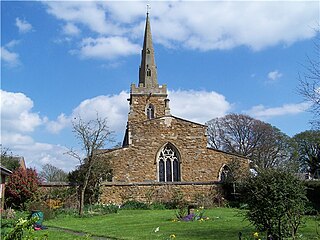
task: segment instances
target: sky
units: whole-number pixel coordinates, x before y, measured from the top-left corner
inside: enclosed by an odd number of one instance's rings
[[[78,116],[85,120],[95,119],[97,113],[102,117],[107,117],[109,129],[113,132],[114,141],[107,144],[107,149],[122,141],[129,109],[127,100],[132,82],[137,84],[146,15],[146,4],[150,5],[150,19],[159,84],[167,84],[172,115],[203,124],[211,119],[224,116],[229,113],[245,114],[271,124],[290,136],[311,129],[312,114],[308,111],[311,105],[298,94],[299,74],[303,76],[308,57],[314,58],[314,44],[320,16],[319,1],[169,1],[1,1],[1,144],[15,155],[23,156],[28,166],[40,170],[43,165],[48,163],[66,171],[71,171],[79,164],[78,160],[70,157],[67,153],[70,148],[81,152],[81,146],[72,131],[72,119]]]

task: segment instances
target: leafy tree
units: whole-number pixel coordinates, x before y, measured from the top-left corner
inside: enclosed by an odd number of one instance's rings
[[[319,28],[315,30],[317,36],[314,42],[314,47],[315,57],[308,56],[306,65],[304,66],[305,70],[304,74],[299,76],[300,86],[299,84],[298,90],[301,96],[303,96],[305,100],[311,103],[310,111],[314,114],[315,120],[312,122],[314,127],[318,129],[320,126],[320,94],[319,90],[320,84],[320,62],[319,58],[320,54],[320,25]]]
[[[46,164],[42,166],[42,169],[38,176],[42,177],[40,178],[46,182],[63,182],[67,181],[68,174],[61,169],[50,164]]]
[[[19,168],[13,172],[9,177],[9,179],[5,189],[6,193],[5,192],[6,200],[6,205],[9,207],[24,209],[26,202],[32,200],[36,193],[38,189],[40,182],[37,172],[33,169],[29,168],[25,169]]]
[[[214,119],[208,122],[208,143],[212,148],[222,150],[228,152],[242,155],[252,159],[252,165],[251,167],[258,171],[262,169],[283,165],[285,161],[283,160],[289,161],[291,155],[290,138],[275,127],[271,125],[243,114],[230,114],[223,117]]]
[[[91,172],[91,176],[88,182],[88,185],[85,193],[85,197],[84,202],[92,204],[97,202],[101,193],[101,183],[105,181],[112,181],[112,170],[109,162],[108,159],[103,158],[98,156],[96,160],[93,164]],[[70,173],[69,172],[68,178],[70,182],[79,184],[83,182],[87,166],[85,162],[83,165],[81,165],[75,170]]]
[[[12,153],[9,148],[3,147],[1,144],[1,166],[2,166],[12,171],[18,168],[19,168],[20,164],[18,158],[14,157],[13,157]]]
[[[242,196],[248,207],[248,211],[246,214],[247,219],[260,231],[266,231],[268,235],[272,236],[272,239],[281,240],[291,236],[294,240],[298,229],[301,224],[307,199],[306,196],[306,190],[302,181],[301,181],[292,174],[279,169],[265,169],[256,176],[250,176],[245,182],[242,191]]]
[[[85,193],[89,183],[90,178],[92,178],[92,170],[95,163],[98,158],[96,154],[97,150],[101,149],[105,145],[106,141],[112,141],[111,136],[112,132],[108,130],[107,122],[107,118],[100,118],[97,114],[97,118],[94,120],[84,121],[81,117],[77,118],[72,122],[73,126],[73,131],[76,137],[80,142],[80,144],[84,153],[84,158],[74,151],[70,150],[69,154],[79,160],[84,175],[83,178],[80,178],[81,182],[79,192],[79,197],[80,201],[79,208],[79,215],[83,215],[84,201],[85,197]]]
[[[295,144],[295,149],[296,149],[299,161],[300,162],[302,171],[306,171],[310,173],[312,177],[313,176],[317,177],[317,171],[320,171],[320,131],[318,130],[308,130],[310,131],[305,131],[300,133],[296,135],[292,138]]]

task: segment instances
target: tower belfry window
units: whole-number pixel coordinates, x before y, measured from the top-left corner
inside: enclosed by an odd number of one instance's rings
[[[146,111],[147,115],[148,120],[149,119],[153,119],[155,117],[154,110],[154,106],[151,104],[150,103]]]

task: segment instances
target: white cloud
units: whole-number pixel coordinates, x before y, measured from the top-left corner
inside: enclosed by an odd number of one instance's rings
[[[306,111],[310,107],[310,103],[306,102],[302,102],[304,103],[292,104],[285,104],[280,107],[278,107],[268,108],[262,105],[255,106],[248,110],[243,112],[255,118],[257,118],[263,120],[273,117],[282,116],[293,115],[301,113]]]
[[[131,43],[127,38],[119,37],[109,37],[107,38],[103,37],[94,39],[92,38],[87,38],[82,40],[81,47],[79,51],[73,52],[79,54],[83,58],[92,58],[109,59],[113,59],[120,56],[126,56],[139,53],[140,49],[140,45]]]
[[[25,20],[22,19],[22,20],[18,18],[16,18],[16,26],[17,26],[20,33],[26,33],[32,30],[32,25]]]
[[[0,90],[1,96],[1,137],[0,141],[2,145],[9,148],[16,155],[24,156],[28,167],[34,167],[40,170],[42,165],[46,163],[50,163],[58,167],[68,171],[72,169],[78,162],[63,153],[68,152],[65,147],[58,145],[36,142],[31,135],[41,126],[46,122],[45,118],[41,118],[38,113],[33,112],[33,101],[23,93],[16,93]],[[59,119],[63,121],[62,115]]]
[[[63,28],[63,33],[67,35],[71,35],[74,36],[79,35],[81,31],[80,30],[75,24],[69,22],[69,23],[66,24]]]
[[[224,96],[220,94],[215,92],[199,91],[190,90],[186,91],[179,90],[177,91],[170,91],[169,94],[171,113],[173,115],[184,118],[188,120],[204,124],[206,122],[214,118],[224,116],[231,108],[231,104],[226,100]]]
[[[42,120],[38,113],[32,112],[33,105],[33,101],[24,94],[22,93],[17,93],[7,92],[0,89],[1,97],[1,111],[2,127],[8,130],[18,132],[32,132],[37,127],[42,124]]]
[[[127,92],[123,91],[117,95],[99,96],[89,99],[82,101],[72,112],[68,117],[64,114],[60,114],[56,121],[48,121],[46,124],[47,129],[52,133],[59,133],[63,129],[71,125],[71,123],[74,118],[81,117],[85,121],[96,119],[97,115],[102,118],[107,118],[109,129],[118,133],[122,134],[125,129],[127,119],[127,115],[129,110],[127,99],[129,95]]]
[[[119,95],[103,96],[98,96],[94,98],[85,100],[86,101],[81,102],[79,106],[74,109],[72,114],[72,118],[80,116],[85,120],[95,119],[98,113],[100,117],[104,118],[106,117],[108,121],[108,125],[110,130],[118,132],[122,134],[125,129],[127,119],[127,115],[129,111],[129,108],[127,99],[129,95],[127,92],[123,91]]]
[[[1,47],[1,60],[10,67],[14,67],[19,65],[20,63],[19,59],[19,55],[18,54],[14,52],[10,52],[7,48],[3,47]]]
[[[60,132],[63,129],[69,125],[70,125],[71,121],[69,117],[65,116],[65,114],[63,113],[58,116],[56,121],[48,121],[46,122],[46,126],[48,131],[55,134]]]
[[[65,21],[71,23],[78,23],[88,28],[92,31],[102,34],[119,34],[123,31],[118,27],[116,23],[108,22],[106,18],[106,12],[107,10],[102,3],[98,2],[89,2],[85,1],[75,2],[71,1],[65,2],[57,2],[49,1],[44,3],[48,7],[47,10],[48,13],[53,15],[57,18]]]
[[[297,41],[312,38],[315,34],[312,27],[317,25],[319,14],[317,1],[296,2],[292,1],[270,1],[265,2],[257,1],[241,2],[237,1],[226,2],[222,1],[154,1],[150,15],[154,41],[169,47],[179,47],[204,51],[216,49],[229,49],[240,46],[246,46],[254,50],[259,50],[279,44],[289,45]],[[47,12],[69,24],[77,24],[99,34],[101,39],[120,37],[132,45],[137,41],[141,41],[145,18],[145,3],[137,1],[124,2],[46,2]],[[119,51],[115,51],[114,54],[124,55]],[[101,58],[97,53],[91,56]]]
[[[281,73],[277,70],[273,71],[272,71],[268,73],[268,79],[274,81],[282,77],[282,73]]]

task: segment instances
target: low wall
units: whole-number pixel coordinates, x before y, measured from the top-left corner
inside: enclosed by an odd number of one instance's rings
[[[178,195],[183,196],[183,199],[189,202],[196,202],[202,198],[215,198],[220,188],[220,184],[217,182],[181,182],[169,183],[147,182],[130,183],[112,182],[107,182],[102,184],[101,189],[102,193],[100,197],[100,202],[105,204],[110,203],[119,204],[119,205],[129,200],[134,200],[147,203],[158,202],[169,202],[178,197]]]

